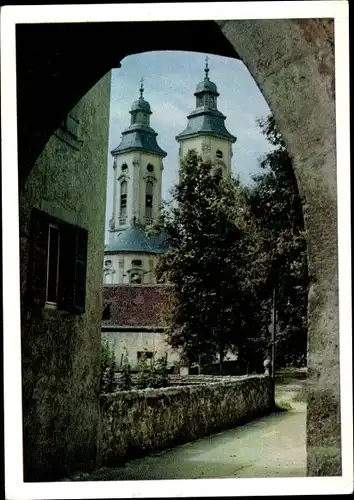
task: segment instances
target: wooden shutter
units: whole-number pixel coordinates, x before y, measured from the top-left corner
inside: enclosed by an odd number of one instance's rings
[[[87,260],[87,252],[88,232],[81,228],[76,228],[76,244],[75,267],[75,275],[74,298],[74,309],[77,314],[81,314],[85,312],[86,284]]]
[[[59,309],[68,310],[66,311],[74,312],[74,294],[75,272],[76,239],[75,227],[67,224],[62,224],[60,227],[60,244],[59,267],[58,299],[58,305]]]
[[[31,226],[31,247],[29,259],[29,271],[28,296],[30,301],[40,306],[44,306],[46,298],[47,263],[48,245],[48,233],[49,223],[47,218],[44,213],[36,209],[32,209]]]

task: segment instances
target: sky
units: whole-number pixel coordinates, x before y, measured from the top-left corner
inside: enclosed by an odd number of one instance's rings
[[[157,140],[161,148],[167,152],[164,162],[162,186],[162,199],[167,200],[172,186],[177,182],[178,162],[178,144],[174,137],[187,126],[187,115],[195,109],[195,98],[194,94],[197,84],[204,79],[205,54],[192,52],[170,51],[156,51],[127,56],[121,63],[121,68],[112,70],[110,114],[106,220],[106,227],[111,216],[112,206],[113,157],[109,152],[120,144],[121,132],[131,124],[129,111],[133,102],[139,97],[140,79],[144,78],[144,97],[151,105],[150,125],[158,133]],[[252,182],[251,175],[259,172],[259,158],[272,148],[262,134],[256,122],[257,118],[264,118],[270,114],[270,109],[253,78],[243,63],[235,59],[208,54],[209,62],[209,77],[217,86],[219,94],[218,101],[218,108],[226,117],[225,124],[229,132],[237,137],[237,141],[233,144],[232,172],[240,176],[241,182],[248,184]]]

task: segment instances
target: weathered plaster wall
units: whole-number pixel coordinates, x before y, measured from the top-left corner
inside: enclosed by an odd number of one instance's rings
[[[308,257],[309,273],[312,279],[309,295],[308,383],[309,391],[307,417],[307,450],[309,475],[341,475],[340,446],[340,398],[339,353],[337,221],[335,108],[334,42],[333,21],[328,19],[310,19],[290,20],[255,20],[218,22],[221,29],[250,71],[268,102],[287,144],[288,149],[293,159],[300,193],[304,201],[303,209],[308,238]]]
[[[221,429],[234,426],[271,411],[272,405],[272,383],[270,377],[254,377],[238,380],[204,385],[134,391],[124,391],[104,396],[101,403],[100,460],[102,464],[113,464],[137,455],[145,454],[154,450],[161,449],[193,440]]]
[[[83,142],[81,149],[76,149],[55,135],[51,137],[30,173],[20,198],[20,240],[23,394],[24,466],[25,481],[53,480],[77,467],[89,467],[96,459],[98,417],[99,367],[102,303],[102,263],[104,247],[104,232],[110,81],[110,72],[81,99],[76,108],[80,121],[80,138]],[[58,311],[35,308],[25,301],[29,244],[30,216],[32,207],[39,208],[67,222],[77,224],[88,230],[88,247],[86,293],[86,312],[80,316]]]
[[[122,331],[102,331],[102,339],[107,340],[114,350],[117,363],[120,364],[123,355],[132,367],[136,367],[138,360],[137,354],[139,351],[144,352],[144,351],[153,352],[156,359],[167,356],[167,361],[169,366],[180,360],[177,352],[172,349],[167,343],[163,332],[157,332],[153,330],[149,331]]]

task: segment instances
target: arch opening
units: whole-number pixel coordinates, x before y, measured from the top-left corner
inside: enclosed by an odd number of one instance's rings
[[[242,58],[269,104],[283,134],[293,160],[300,193],[305,202],[304,219],[309,235],[308,262],[315,283],[310,290],[309,305],[310,327],[309,335],[310,401],[308,408],[308,475],[328,473],[328,469],[317,471],[316,453],[319,447],[325,451],[327,440],[332,436],[332,446],[337,450],[330,475],[340,475],[339,351],[337,253],[336,226],[336,195],[334,85],[333,23],[329,20],[273,20],[251,21],[195,22],[196,29],[210,36],[201,39],[180,25],[167,23],[156,31],[159,36],[149,38],[152,48],[160,47],[161,39],[166,47],[192,50]],[[76,30],[75,38],[82,43],[101,43],[106,49],[98,52],[105,55],[95,64],[86,64],[91,56],[90,45],[81,47],[83,57],[78,65],[70,51],[69,36],[63,34],[68,25],[32,26],[17,26],[17,33],[19,132],[19,164],[22,195],[26,180],[34,164],[54,130],[84,94],[113,66],[118,66],[124,55],[142,52],[142,47],[135,37],[121,38],[132,40],[119,53],[106,41],[114,36],[117,23],[110,23],[109,30],[102,26],[69,25],[70,29]],[[49,107],[43,90],[44,86],[49,88],[48,97],[59,96],[50,102],[52,113],[43,121],[39,110]],[[37,478],[38,472],[30,465],[28,471],[29,476]],[[98,30],[102,37],[96,36],[90,41],[91,30]],[[171,37],[181,32],[193,34],[193,39],[189,36]],[[21,254],[27,254],[27,243],[23,243]],[[45,33],[48,38],[44,47],[40,42]],[[316,422],[323,422],[322,430],[318,432]],[[329,416],[325,416],[329,401],[331,409]],[[161,37],[161,29],[166,31],[166,37]],[[322,63],[317,57],[322,49]],[[217,34],[216,38],[210,37],[211,32]],[[91,452],[92,457],[96,454],[93,446]],[[89,285],[95,288],[94,282],[97,276]],[[100,200],[105,196],[101,189]],[[33,439],[26,434],[29,443]],[[26,463],[33,461],[26,457]],[[49,460],[47,469],[52,467]]]

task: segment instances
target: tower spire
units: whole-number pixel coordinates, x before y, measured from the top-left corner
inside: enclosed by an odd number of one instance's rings
[[[208,74],[209,72],[208,60],[209,60],[208,56],[206,56],[205,63],[205,79],[208,80],[209,80]]]
[[[141,85],[139,90],[140,92],[140,97],[143,98],[144,87],[143,86],[144,80],[143,76],[140,81]]]

